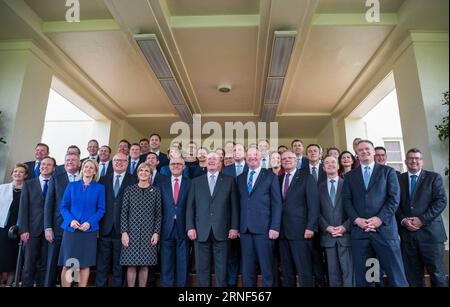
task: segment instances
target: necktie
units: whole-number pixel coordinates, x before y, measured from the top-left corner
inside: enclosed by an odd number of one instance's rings
[[[177,204],[179,193],[179,180],[180,179],[176,178],[173,180],[175,181],[174,185],[174,189],[173,193],[174,203],[176,207],[177,205]]]
[[[69,180],[70,182],[74,182],[75,180],[75,176],[76,178],[75,174],[69,174]]]
[[[365,169],[364,174],[364,179],[363,177],[364,181],[365,187],[367,189],[369,184],[370,178],[370,168],[371,167],[367,166],[363,169]]]
[[[35,167],[34,171],[35,177],[39,177],[40,175],[40,161],[38,161],[34,164],[36,164]]]
[[[312,174],[316,182],[318,181],[317,167],[316,169],[315,165],[313,168],[312,166]]]
[[[262,166],[263,168],[267,168],[267,163],[266,158],[263,158],[262,161]]]
[[[302,163],[302,159],[300,158],[301,159],[297,159],[296,167],[297,169],[301,169]]]
[[[414,191],[417,181],[417,175],[413,175],[411,176],[410,187],[409,193],[410,199],[411,199],[413,195]]]
[[[118,194],[120,189],[120,177],[121,177],[120,175],[116,175],[116,178],[113,189],[114,191],[114,195],[116,198]]]
[[[290,173],[286,173],[284,186],[283,193],[284,198],[286,198],[286,196],[289,186],[289,181]]]
[[[210,178],[209,183],[209,187],[211,196],[213,195],[215,184],[215,175],[211,175]]]
[[[236,167],[236,175],[239,176],[242,172],[243,171],[241,163],[240,165],[239,163]]]
[[[253,184],[253,177],[256,172],[253,169],[250,173],[250,175],[248,181],[247,187],[248,189],[248,193],[250,194],[252,190]]]
[[[337,182],[333,179],[331,180],[330,181],[331,185],[330,192],[330,197],[333,207],[335,207],[335,203],[336,193],[335,182]]]
[[[136,162],[134,161],[131,163],[130,174],[134,174],[135,169],[136,165]]]
[[[47,194],[48,186],[48,181],[50,180],[46,179],[45,179],[43,180],[44,184],[42,194],[42,195],[45,201],[45,199]]]
[[[100,176],[101,177],[105,176],[106,172],[106,166],[104,162],[101,163],[101,169],[102,167],[101,171]]]

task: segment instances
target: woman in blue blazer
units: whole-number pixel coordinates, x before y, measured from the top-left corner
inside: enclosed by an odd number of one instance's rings
[[[80,269],[79,282],[79,287],[85,287],[88,281],[90,272],[90,267],[96,265],[97,236],[99,227],[99,222],[105,212],[105,187],[97,182],[98,176],[98,166],[96,162],[92,160],[85,160],[82,166],[80,175],[81,181],[70,182],[67,187],[60,205],[63,222],[61,226],[64,230],[58,264],[59,266],[63,266],[61,277],[61,283],[63,287],[70,287],[72,280],[72,274],[67,275],[69,269]]]

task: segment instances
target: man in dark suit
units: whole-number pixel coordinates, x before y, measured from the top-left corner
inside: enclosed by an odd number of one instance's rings
[[[102,146],[101,146],[98,152],[99,160],[100,158],[99,165],[99,178],[101,178],[107,175],[109,175],[113,173],[113,168],[112,161],[110,161],[111,153],[111,149],[108,145],[104,145]]]
[[[29,161],[24,163],[28,166],[28,175],[27,180],[33,179],[34,178],[39,177],[40,173],[40,164],[43,158],[47,157],[49,154],[49,146],[46,144],[42,143],[38,143],[35,148],[35,161]]]
[[[323,169],[323,166],[321,162],[322,154],[322,149],[320,145],[316,144],[309,144],[306,149],[309,163],[307,167],[302,170],[310,173],[313,177],[317,185],[319,185],[324,182],[327,178],[326,174]],[[326,283],[326,266],[324,256],[324,251],[320,244],[320,232],[316,232],[312,240],[313,256],[313,271],[315,278],[315,283],[317,287],[325,287]]]
[[[190,179],[182,176],[185,163],[181,157],[171,159],[169,166],[172,176],[162,179],[160,183],[162,199],[162,222],[160,248],[161,256],[161,285],[164,287],[173,287],[174,283],[178,287],[188,287],[188,281],[189,243],[186,233],[186,209],[188,194],[190,187]]]
[[[150,148],[149,139],[145,138],[141,138],[139,142],[140,150],[141,155],[140,158],[142,161],[145,161],[147,156],[150,151]]]
[[[129,157],[127,172],[131,175],[135,177],[137,182],[137,169],[140,164],[141,163],[145,162],[145,160],[141,160],[140,149],[140,147],[138,143],[133,143],[130,148],[130,152]]]
[[[431,286],[447,287],[448,285],[445,273],[444,260],[444,244],[447,239],[441,213],[446,209],[447,199],[441,175],[423,169],[423,154],[418,148],[408,150],[405,161],[408,171],[399,176],[401,195],[399,208],[397,212],[398,221],[401,225],[400,231],[402,251],[406,274],[410,287],[424,287],[424,265],[431,278]]]
[[[307,173],[296,168],[296,156],[292,151],[288,150],[282,154],[282,165],[285,170],[285,174],[279,177],[279,182],[283,197],[280,239],[280,253],[284,287],[296,287],[296,272],[299,276],[300,284],[303,287],[313,287],[312,250],[312,239],[314,232],[318,230],[319,208],[319,198],[316,184],[313,177]]]
[[[48,157],[44,157],[40,162],[40,175],[33,179],[25,182],[22,190],[19,208],[19,215],[18,219],[19,231],[21,238],[25,245],[23,280],[23,287],[32,287],[36,277],[37,286],[43,286],[45,276],[47,257],[47,244],[44,233],[44,203],[48,190],[48,182],[51,177],[56,164],[55,159]]]
[[[304,147],[303,142],[299,139],[294,139],[291,143],[291,148],[292,150],[296,156],[296,168],[299,169],[307,169],[307,168],[309,164],[308,158],[303,155]]]
[[[258,263],[260,268],[262,276],[262,285],[265,287],[272,287],[275,285],[274,248],[274,242],[279,236],[282,209],[281,204],[282,203],[278,179],[271,171],[261,168],[260,164],[261,160],[260,154],[257,148],[252,147],[248,150],[246,159],[249,169],[238,177],[237,181],[240,200],[240,237],[242,257],[242,274],[244,287],[257,287],[257,269]]]
[[[113,172],[101,178],[99,182],[105,186],[106,200],[105,214],[100,222],[97,257],[96,287],[107,287],[108,283],[108,275],[112,268],[112,287],[121,287],[123,282],[122,274],[123,270],[120,264],[120,256],[122,247],[121,238],[120,221],[123,195],[126,188],[136,182],[135,178],[127,172],[128,161],[126,156],[122,153],[118,153],[113,157],[112,164]]]
[[[227,267],[228,279],[228,286],[233,287],[237,286],[237,278],[239,273],[240,261],[240,241],[238,237],[236,240],[229,240],[229,254]],[[248,172],[248,167],[245,161],[245,147],[241,144],[235,144],[233,147],[233,154],[234,164],[224,167],[223,173],[232,176],[237,182],[237,177],[244,172]]]
[[[160,147],[161,143],[161,136],[158,134],[153,133],[150,137],[150,151],[156,153],[158,157],[159,163],[158,167],[158,171],[164,166],[169,164],[169,160],[166,154],[162,152],[161,151]]]
[[[65,154],[64,172],[54,173],[48,183],[48,189],[44,207],[44,221],[45,237],[48,243],[47,261],[44,287],[51,287],[55,285],[58,270],[57,267],[63,232],[62,228],[60,227],[63,220],[60,210],[59,204],[64,194],[67,185],[70,182],[76,181],[80,179],[79,175],[80,161],[78,154]]]
[[[379,281],[376,272],[380,267],[386,272],[390,286],[407,287],[408,283],[406,279],[401,253],[398,231],[395,215],[400,199],[400,189],[395,170],[390,167],[379,165],[374,162],[374,156],[375,152],[373,143],[367,140],[361,140],[357,146],[358,156],[362,165],[346,174],[343,187],[342,197],[343,205],[352,225],[351,234],[352,254],[355,276],[355,284],[359,287],[367,286],[371,283]],[[373,258],[379,259],[379,265],[373,266]],[[376,273],[373,277],[372,272]]]
[[[88,159],[96,161],[98,164],[100,160],[98,153],[99,149],[99,144],[97,140],[93,139],[89,141],[87,147],[88,155],[89,153],[88,157],[81,159],[81,163],[82,165],[84,161]]]
[[[338,175],[339,163],[337,158],[333,156],[327,156],[324,160],[324,169],[327,175],[327,180],[321,183],[319,187],[320,203],[320,213],[319,226],[321,230],[321,246],[326,250],[329,281],[329,287],[353,287],[354,285],[350,235],[348,231],[350,228],[350,222],[344,210],[341,197],[342,193],[343,180]]]
[[[69,145],[66,151],[66,155],[70,154],[74,154],[78,156],[79,157],[78,161],[80,158],[80,154],[81,152],[77,145]],[[65,168],[65,164],[61,164],[63,165],[59,165],[56,167],[53,175],[58,175],[66,172]],[[81,168],[81,164],[80,162],[80,166]]]
[[[153,172],[151,185],[155,186],[160,188],[161,186],[162,181],[167,177],[161,174],[158,170],[159,160],[158,161],[159,158],[157,154],[153,152],[151,152],[147,155],[146,159],[145,163],[146,163],[152,168]]]
[[[191,240],[195,240],[196,256],[197,287],[206,287],[210,286],[211,253],[213,253],[215,268],[215,279],[217,287],[227,287],[227,240],[238,238],[239,212],[235,179],[219,172],[221,163],[219,156],[216,152],[212,152],[207,155],[208,167],[208,173],[193,179],[191,185],[188,197],[186,215],[186,229]]]
[[[386,165],[387,161],[387,156],[386,149],[382,146],[379,146],[375,147],[375,154],[374,159],[377,164]],[[400,175],[400,173],[397,169],[395,174]]]

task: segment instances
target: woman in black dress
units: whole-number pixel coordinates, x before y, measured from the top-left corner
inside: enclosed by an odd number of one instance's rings
[[[18,217],[20,196],[24,181],[28,174],[28,167],[24,164],[17,164],[11,174],[13,181],[10,183],[0,185],[0,264],[0,268],[2,284],[5,280],[7,287],[12,285],[18,253],[19,238],[13,240],[8,237],[8,231],[11,226],[16,225]]]

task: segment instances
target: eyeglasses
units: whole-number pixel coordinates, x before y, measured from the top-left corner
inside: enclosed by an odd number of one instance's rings
[[[405,159],[408,161],[419,161],[423,159],[420,157],[409,157]]]
[[[170,163],[170,166],[183,166],[183,164],[181,163]]]

